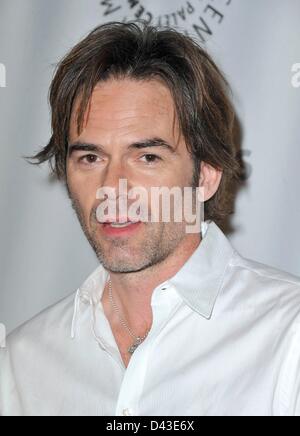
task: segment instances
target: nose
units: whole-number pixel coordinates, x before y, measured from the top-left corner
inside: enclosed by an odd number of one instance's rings
[[[126,178],[124,168],[122,163],[120,160],[114,159],[109,162],[104,172],[104,174],[102,180],[102,185],[108,187],[117,188],[119,183],[119,179]]]
[[[124,165],[120,160],[114,159],[109,162],[101,178],[101,188],[109,188],[108,193],[112,188],[117,198],[118,198],[120,194],[119,190],[120,186],[120,180],[126,180],[126,188],[128,181],[128,175]]]

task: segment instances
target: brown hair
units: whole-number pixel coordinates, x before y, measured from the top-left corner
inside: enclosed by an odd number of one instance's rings
[[[52,173],[61,180],[66,179],[66,163],[70,120],[74,101],[80,94],[80,102],[78,116],[78,134],[81,132],[85,113],[93,90],[97,83],[112,78],[126,77],[138,80],[160,79],[167,85],[173,96],[181,130],[189,151],[192,155],[195,163],[195,170],[199,173],[200,162],[204,161],[216,168],[223,170],[222,180],[218,191],[213,198],[205,203],[205,218],[220,222],[231,212],[231,183],[233,179],[239,179],[241,166],[234,144],[233,132],[235,116],[228,94],[228,85],[224,77],[209,55],[194,39],[169,28],[160,29],[143,23],[121,23],[115,22],[99,26],[73,48],[59,63],[50,88],[50,102],[52,113],[52,135],[48,145],[30,159],[37,164],[49,161]]]

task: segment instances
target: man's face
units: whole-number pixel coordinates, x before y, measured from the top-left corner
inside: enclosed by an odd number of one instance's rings
[[[78,108],[77,101],[74,105],[70,127],[69,142],[69,152],[67,160],[67,183],[70,197],[83,229],[99,260],[108,271],[115,272],[137,272],[155,265],[163,261],[180,248],[181,242],[193,236],[186,234],[186,222],[140,222],[124,229],[114,229],[107,224],[100,223],[96,217],[96,211],[101,201],[95,197],[98,189],[105,187],[115,188],[118,200],[119,179],[127,179],[128,191],[135,187],[144,187],[149,194],[149,213],[151,213],[151,187],[192,187],[194,179],[195,171],[193,160],[187,149],[184,139],[180,133],[173,99],[168,88],[158,81],[138,81],[127,79],[109,81],[98,84],[93,93],[90,104],[85,116],[84,127],[80,135],[77,134],[76,112]],[[152,142],[153,138],[162,140],[171,146],[172,150]],[[133,202],[128,199],[128,205]]]

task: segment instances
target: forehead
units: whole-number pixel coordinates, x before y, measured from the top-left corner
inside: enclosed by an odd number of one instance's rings
[[[75,101],[70,124],[70,141],[81,139],[95,141],[97,136],[101,135],[101,141],[114,139],[117,135],[118,139],[123,138],[124,141],[140,139],[139,136],[152,135],[156,136],[161,135],[170,140],[174,140],[175,136],[179,136],[179,126],[174,101],[170,91],[167,86],[157,80],[141,81],[129,79],[123,79],[121,80],[111,80],[98,84],[93,91],[84,119],[83,130],[79,136],[77,134],[77,128],[76,115],[78,111],[79,100]]]

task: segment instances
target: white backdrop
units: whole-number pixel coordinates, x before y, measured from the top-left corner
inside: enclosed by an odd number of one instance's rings
[[[47,94],[53,71],[53,66],[67,50],[94,27],[103,22],[137,17],[175,26],[188,31],[207,41],[208,48],[225,72],[233,88],[236,107],[243,126],[243,149],[249,172],[248,186],[239,193],[233,225],[236,231],[229,236],[237,249],[245,256],[300,275],[300,234],[298,227],[300,220],[299,191],[300,141],[300,87],[292,86],[292,66],[300,61],[300,0],[171,0],[163,2],[159,0],[87,0],[0,0],[0,88],[0,143],[1,147],[0,176],[0,323],[4,323],[9,331],[52,303],[75,290],[96,266],[97,261],[83,235],[61,186],[48,180],[48,166],[41,169],[29,166],[20,156],[32,154],[47,142],[50,134],[50,120],[47,99]],[[297,76],[293,82],[297,86]]]

